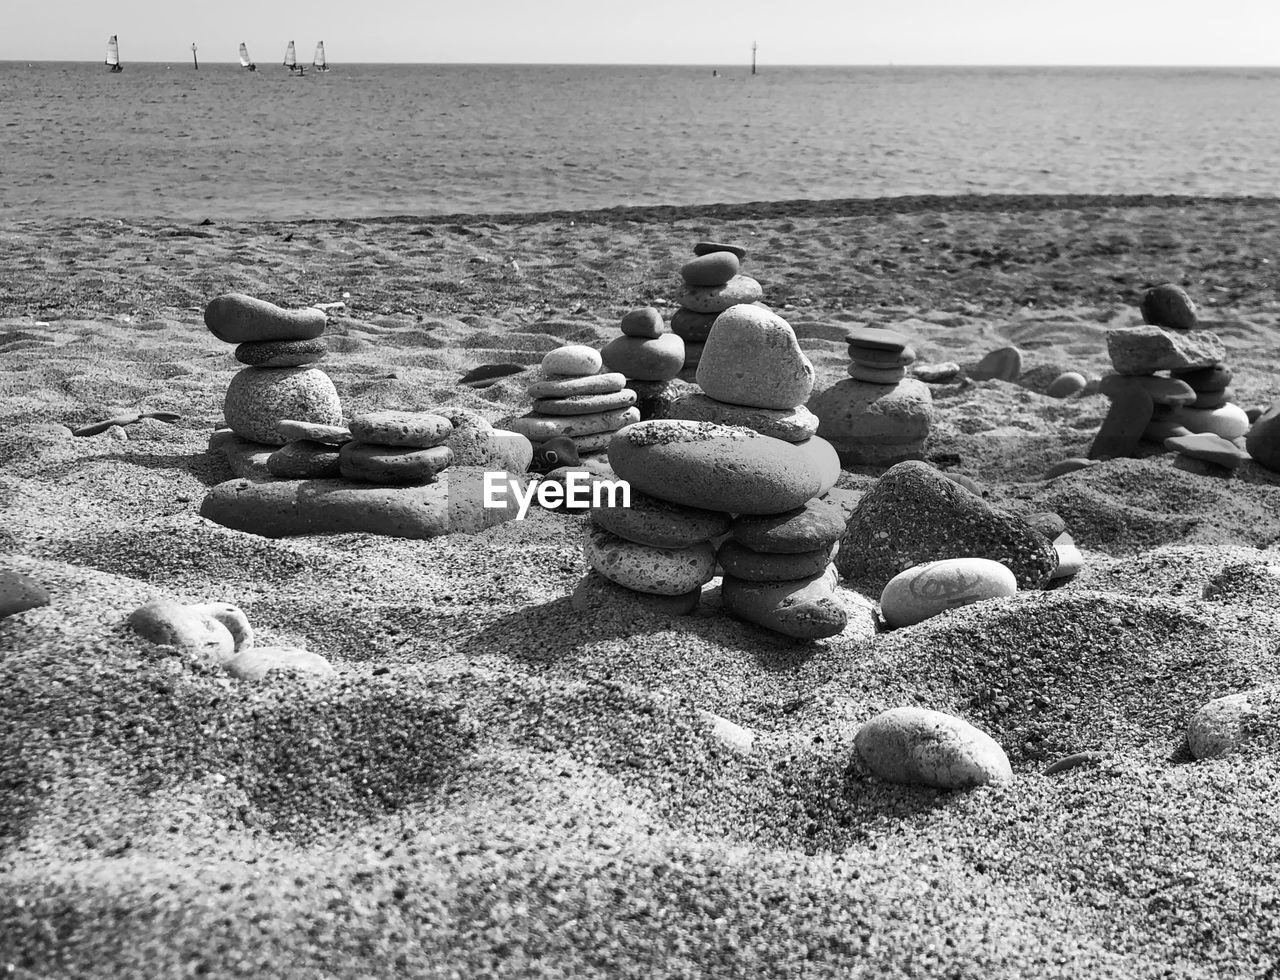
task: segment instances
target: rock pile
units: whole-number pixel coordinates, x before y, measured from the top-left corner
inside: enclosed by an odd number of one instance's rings
[[[684,342],[685,350],[684,368],[686,372],[695,371],[700,361],[713,324],[719,314],[735,305],[754,303],[762,299],[763,291],[759,281],[741,274],[741,265],[746,257],[746,250],[736,245],[699,241],[693,248],[695,257],[681,268],[682,286],[676,298],[679,307],[671,319],[671,331]]]
[[[838,452],[841,464],[882,466],[920,457],[931,428],[933,407],[931,393],[925,382],[905,376],[916,355],[906,336],[885,328],[861,327],[850,329],[847,336],[850,355],[849,379],[836,384],[811,398],[808,406],[820,421],[817,433],[831,442]]]
[[[681,387],[675,381],[685,364],[685,345],[682,338],[668,330],[659,311],[650,306],[629,311],[621,320],[622,335],[609,343],[601,352],[604,367],[625,377],[626,386],[637,393],[637,407],[641,420],[662,416]]]
[[[541,363],[543,378],[530,386],[529,393],[533,399],[532,411],[507,423],[513,431],[525,436],[535,447],[561,437],[571,439],[580,457],[604,452],[616,430],[640,420],[636,392],[627,386],[625,374],[618,372],[600,373],[603,364],[600,352],[583,345],[567,345],[548,352]]]

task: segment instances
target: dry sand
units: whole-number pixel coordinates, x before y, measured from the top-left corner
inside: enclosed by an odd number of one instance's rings
[[[1231,480],[1188,474],[1161,453],[1040,482],[1049,463],[1085,451],[1106,409],[1101,395],[1057,401],[1040,392],[1058,370],[1105,371],[1105,327],[1133,323],[1142,286],[1165,278],[1184,282],[1229,350],[1236,402],[1250,408],[1280,396],[1275,263],[1280,261],[1280,202],[1158,199],[942,198],[310,223],[7,222],[0,307],[0,567],[22,570],[48,587],[53,603],[0,621],[0,968],[12,976],[1207,977],[1280,973],[1280,751],[1274,734],[1227,760],[1192,763],[1182,736],[1188,714],[1208,699],[1277,680],[1280,613],[1280,477],[1249,463]],[[628,308],[669,300],[694,240],[740,241],[769,302],[793,324],[825,387],[845,375],[844,327],[889,324],[910,334],[922,360],[968,363],[1007,343],[1027,351],[1027,380],[935,387],[939,420],[928,454],[1010,509],[1058,511],[1087,556],[1086,570],[1062,588],[974,606],[868,641],[791,642],[728,618],[711,587],[693,618],[579,618],[566,599],[583,570],[581,516],[543,512],[479,535],[418,542],[355,535],[270,541],[211,525],[196,514],[204,491],[230,474],[204,450],[236,363],[200,322],[206,301],[234,289],[293,306],[348,298],[325,365],[348,411],[463,404],[497,420],[529,405],[519,378],[476,392],[453,382],[480,363],[530,363],[562,342],[604,343]],[[882,784],[850,766],[855,728],[879,709],[909,703],[959,713],[998,739],[1014,764],[1012,785],[954,794]],[[238,603],[266,643],[305,645],[337,666],[335,680],[240,683],[144,643],[122,624],[129,611],[153,596]],[[75,439],[68,430],[133,408],[181,414]],[[699,710],[709,710],[757,733],[745,756],[718,743]],[[1047,777],[1046,763],[1082,749],[1102,752],[1103,762]],[[870,486],[868,471],[845,474],[844,486]]]

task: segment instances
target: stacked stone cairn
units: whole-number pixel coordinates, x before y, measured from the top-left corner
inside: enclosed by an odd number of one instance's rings
[[[850,466],[887,466],[909,459],[920,459],[931,429],[933,410],[932,396],[925,382],[905,376],[916,355],[906,336],[894,330],[872,327],[850,328],[847,337],[851,363],[848,369],[849,378],[812,397],[808,406],[820,421],[817,434],[832,442],[842,464]]]
[[[621,320],[622,336],[615,338],[601,352],[604,367],[625,377],[626,386],[637,393],[637,407],[641,420],[663,416],[682,386],[675,381],[685,364],[685,344],[682,338],[669,331],[658,310],[650,306],[629,311]]]
[[[619,431],[609,444],[609,463],[616,475],[630,484],[630,507],[604,505],[591,508],[592,528],[583,550],[593,570],[580,583],[574,595],[575,608],[586,609],[605,594],[631,598],[669,613],[688,613],[697,607],[702,587],[722,568],[722,603],[734,615],[788,636],[811,639],[835,635],[845,628],[849,614],[835,593],[839,576],[830,560],[845,526],[844,509],[826,496],[840,474],[839,460],[830,444],[813,434],[817,422],[802,406],[813,387],[814,371],[788,323],[763,307],[740,303],[719,313],[708,335],[696,371],[701,393],[679,399],[671,406],[677,417],[644,421]]]
[[[740,273],[741,263],[746,257],[746,250],[735,245],[703,241],[696,243],[693,250],[695,257],[681,268],[682,286],[676,297],[679,307],[673,315],[670,326],[673,333],[683,341],[685,350],[683,372],[687,379],[695,373],[713,324],[720,313],[735,305],[754,303],[762,299],[763,291],[759,281]]]
[[[1229,400],[1228,386],[1233,375],[1224,362],[1225,348],[1213,332],[1193,330],[1198,323],[1194,303],[1180,287],[1167,282],[1149,290],[1142,301],[1143,326],[1107,330],[1108,351],[1115,373],[1103,377],[1100,390],[1110,401],[1109,410],[1088,452],[1089,460],[1135,456],[1143,439],[1177,453],[1176,467],[1207,474],[1232,471],[1248,458],[1245,438],[1251,423],[1245,411]]]
[[[510,429],[527,437],[535,448],[558,438],[570,438],[580,457],[604,453],[614,433],[623,427],[640,420],[636,392],[627,386],[625,374],[618,372],[601,373],[602,359],[599,351],[583,345],[567,345],[548,352],[541,361],[542,379],[533,383],[528,390],[533,399],[532,412],[506,422]]]

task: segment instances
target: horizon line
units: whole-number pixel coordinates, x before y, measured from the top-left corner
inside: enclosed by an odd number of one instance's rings
[[[885,61],[881,62],[770,62],[757,68],[933,68],[1130,68],[1141,69],[1168,68],[1280,70],[1280,65],[1274,64],[1055,62],[986,62],[958,63]],[[719,69],[727,65],[729,70],[740,68],[750,73],[750,63],[637,62],[485,61],[364,61],[354,60],[330,63],[331,69],[334,64],[377,67],[383,66],[560,67],[678,67]],[[100,60],[29,58],[0,58],[0,64],[68,64],[101,65]],[[134,60],[128,63],[136,65],[164,65],[174,63],[187,63],[180,56],[171,60]],[[241,66],[237,58],[226,60],[204,60],[203,64]]]

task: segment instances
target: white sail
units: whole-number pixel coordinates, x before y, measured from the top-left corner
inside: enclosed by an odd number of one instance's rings
[[[252,64],[248,56],[247,47],[245,42],[240,42],[239,49],[239,57],[241,66],[247,68]]]
[[[117,35],[111,35],[107,44],[107,50],[105,64],[114,68],[119,66],[119,55]]]
[[[283,64],[292,70],[296,69],[296,57],[294,41],[291,40],[288,45]]]
[[[313,59],[313,66],[320,71],[327,71],[328,67],[326,63],[324,47],[324,42],[320,41],[317,45]]]

